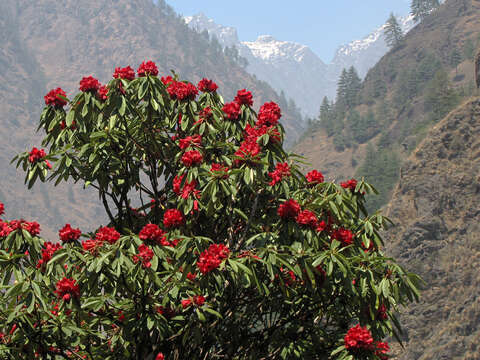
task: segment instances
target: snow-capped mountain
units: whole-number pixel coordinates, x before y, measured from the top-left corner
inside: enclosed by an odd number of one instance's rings
[[[267,82],[278,91],[283,91],[287,98],[292,98],[302,110],[306,116],[316,117],[323,97],[327,96],[330,100],[335,98],[337,80],[343,68],[355,67],[362,79],[371,67],[389,50],[384,39],[385,24],[381,26],[361,40],[355,40],[345,45],[340,46],[330,64],[325,64],[308,46],[292,42],[278,40],[269,35],[261,35],[254,41],[240,42],[236,29],[216,24],[213,20],[201,13],[196,15],[184,18],[186,23],[192,28],[199,32],[207,30],[210,36],[215,36],[222,46],[235,46],[239,51],[240,55],[248,60],[247,70],[258,78]],[[412,16],[397,18],[404,32],[408,32],[414,25]]]
[[[371,67],[378,62],[383,55],[389,50],[384,38],[384,33],[386,24],[384,24],[362,39],[353,41],[348,44],[340,46],[335,55],[330,65],[331,67],[331,75],[339,77],[338,76],[343,68],[349,68],[350,66],[354,66],[361,77],[363,78]],[[405,34],[413,28],[415,24],[412,15],[400,17],[397,20],[402,29],[403,33]]]

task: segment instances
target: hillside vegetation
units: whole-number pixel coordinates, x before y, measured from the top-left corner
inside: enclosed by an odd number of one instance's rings
[[[408,33],[401,45],[393,48],[370,70],[360,85],[350,69],[340,76],[336,102],[324,101],[320,115],[296,146],[295,150],[313,162],[314,167],[323,170],[327,176],[334,173],[339,177],[364,176],[378,188],[381,194],[370,204],[372,208],[386,204],[397,181],[401,164],[424,137],[429,128],[440,120],[466,97],[474,93],[473,70],[473,55],[480,42],[478,30],[480,26],[480,2],[471,0],[448,0]]]
[[[286,100],[274,92],[270,86],[252,77],[234,60],[224,54],[219,44],[189,29],[178,15],[162,0],[155,6],[152,0],[119,0],[83,1],[65,0],[60,3],[52,0],[2,0],[0,4],[0,28],[4,39],[0,53],[0,124],[0,161],[2,168],[0,175],[0,199],[8,206],[10,216],[29,218],[47,225],[42,233],[50,237],[67,221],[86,230],[99,225],[101,212],[97,204],[98,200],[80,185],[59,186],[53,192],[40,184],[36,185],[33,192],[26,192],[22,178],[8,162],[17,153],[38,146],[38,138],[32,137],[43,106],[43,95],[53,87],[61,87],[71,94],[78,89],[78,82],[84,76],[93,75],[104,83],[111,78],[115,67],[130,65],[136,69],[142,61],[151,59],[156,62],[162,75],[170,75],[172,70],[195,82],[204,77],[212,78],[217,82],[227,102],[232,99],[237,90],[246,88],[252,91],[256,99],[254,107],[258,108],[263,102],[272,100],[278,102],[283,112],[282,122],[288,133],[287,144],[291,144],[301,132],[300,115],[294,106],[289,106]]]

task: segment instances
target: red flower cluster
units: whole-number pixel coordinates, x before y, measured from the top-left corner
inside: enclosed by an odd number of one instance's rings
[[[341,185],[344,189],[350,189],[351,192],[355,192],[355,191],[357,184],[357,180],[352,178],[352,179],[349,180],[345,182],[342,182]]]
[[[114,244],[120,237],[120,233],[117,232],[114,228],[106,227],[102,227],[97,231],[95,239],[102,244],[102,243],[106,241],[110,243],[110,244]]]
[[[259,145],[256,140],[256,138],[248,137],[241,143],[239,148],[234,155],[241,158],[234,161],[234,166],[238,166],[243,163],[258,159],[258,154],[260,153],[261,149]]]
[[[101,85],[99,81],[95,78],[91,76],[87,76],[89,77],[83,77],[80,81],[79,86],[80,84],[79,90],[83,92],[91,92],[96,93],[98,89],[99,89]]]
[[[63,243],[72,242],[78,240],[81,234],[81,232],[79,228],[75,229],[71,228],[71,225],[67,223],[63,228],[59,230],[59,235],[60,239]]]
[[[247,89],[241,89],[243,90],[238,90],[237,95],[234,100],[238,105],[242,105],[253,106],[253,97],[251,92],[246,90]]]
[[[202,252],[197,262],[197,266],[202,274],[206,274],[211,271],[219,267],[222,261],[229,256],[230,250],[223,244],[211,244],[208,249]]]
[[[226,116],[227,120],[237,120],[241,114],[241,110],[240,105],[236,102],[232,102],[225,104],[222,108],[222,110]]]
[[[29,158],[28,159],[30,163],[35,163],[41,160],[47,156],[44,150],[42,149],[40,149],[40,150],[35,147],[33,147],[29,154]]]
[[[79,287],[74,279],[69,279],[65,277],[63,279],[58,281],[56,284],[56,288],[55,292],[59,298],[63,299],[63,301],[67,302],[72,298],[70,297],[78,298],[80,295],[80,291]]]
[[[300,212],[301,208],[297,201],[293,199],[289,199],[282,204],[280,204],[278,208],[277,213],[281,218],[286,219],[295,219]]]
[[[174,81],[175,80],[171,77],[173,76],[168,76],[164,77],[161,77],[161,81],[164,85],[168,85],[170,83]]]
[[[350,230],[342,228],[339,228],[334,230],[331,234],[331,238],[337,240],[342,243],[343,246],[347,246],[352,244],[354,235],[353,234]]]
[[[306,176],[306,178],[310,185],[311,184],[316,184],[323,183],[324,181],[324,177],[322,173],[316,170],[311,170]]]
[[[155,359],[156,360],[164,360],[165,358],[163,353],[158,353]]]
[[[59,243],[54,244],[50,242],[47,242],[43,244],[42,253],[42,259],[39,260],[37,264],[37,269],[44,268],[44,267],[52,257],[57,250],[62,249],[62,247]]]
[[[227,179],[229,176],[228,172],[229,170],[228,166],[216,163],[212,163],[210,170],[213,176],[214,177],[222,179]]]
[[[274,102],[270,102],[262,105],[259,110],[258,117],[258,124],[260,125],[264,125],[269,126],[276,125],[281,117],[281,110],[279,106]]]
[[[183,216],[182,212],[177,209],[169,209],[165,212],[163,222],[165,228],[170,228],[179,227],[183,225],[184,225],[185,221],[184,214]]]
[[[129,66],[123,68],[117,67],[116,66],[113,76],[114,78],[119,79],[131,80],[135,79],[135,73],[133,69]]]
[[[179,147],[183,150],[191,146],[201,146],[201,143],[202,139],[201,135],[196,134],[196,135],[191,136],[187,136],[187,137],[183,139],[179,139]]]
[[[372,351],[375,347],[371,332],[365,327],[361,327],[358,323],[355,327],[350,328],[344,338],[345,346],[347,350],[352,351],[364,350],[368,351]]]
[[[105,101],[108,99],[108,95],[109,91],[108,87],[104,85],[100,86],[100,87],[97,92],[97,96],[101,101]]]
[[[281,143],[281,136],[276,126],[267,126],[263,125],[259,126],[258,123],[255,127],[251,127],[250,124],[247,124],[245,130],[245,135],[244,133],[245,138],[249,137],[256,140],[257,141],[258,138],[266,134],[268,134],[273,141],[277,143]]]
[[[87,251],[93,254],[94,253],[96,252],[97,248],[98,248],[103,245],[102,244],[102,243],[94,239],[88,239],[90,240],[82,241],[82,246],[85,252],[86,251]]]
[[[0,222],[0,236],[7,236],[13,231],[20,229],[26,230],[32,236],[37,236],[40,232],[40,226],[37,222],[33,221],[34,222],[28,222],[22,219],[23,220],[13,220],[9,222]]]
[[[165,232],[161,229],[155,224],[150,224],[152,223],[145,225],[142,229],[139,234],[139,237],[142,241],[147,242],[155,243],[161,245],[169,244],[166,240]]]
[[[218,88],[217,84],[211,80],[204,78],[198,83],[198,85],[197,86],[200,91],[205,93],[206,92],[215,92]]]
[[[65,91],[60,88],[55,88],[57,89],[53,89],[47,93],[44,97],[45,103],[47,106],[51,106],[56,108],[60,108],[66,105],[67,103],[68,102],[59,96],[67,97]]]
[[[296,219],[297,223],[304,226],[313,228],[313,229],[317,228],[318,222],[317,216],[312,211],[308,210],[302,210],[298,215]]]
[[[200,194],[200,190],[196,190],[197,182],[197,181],[193,179],[190,183],[186,181],[185,182],[182,190],[181,188],[181,184],[185,175],[181,175],[180,178],[178,175],[174,177],[173,184],[173,191],[184,199],[187,199],[192,193],[194,198],[198,198]]]
[[[138,253],[137,255],[133,255],[133,261],[137,264],[140,260],[142,263],[142,267],[146,268],[150,268],[151,266],[151,261],[154,255],[154,253],[149,247],[144,244],[140,244],[138,248]]]
[[[269,173],[268,175],[272,178],[272,181],[268,185],[273,186],[281,181],[283,178],[291,176],[291,174],[289,166],[287,162],[283,163],[277,163],[274,171]]]
[[[387,310],[386,306],[382,303],[377,310],[377,318],[381,320],[386,320],[388,319]]]
[[[203,155],[197,150],[190,150],[192,151],[188,151],[183,154],[181,160],[184,165],[184,166],[189,167],[195,166],[201,164],[203,160]]]
[[[0,216],[4,214],[4,204],[0,202]]]
[[[185,299],[181,301],[181,302],[183,309],[185,309],[192,305],[192,303],[199,307],[203,306],[206,300],[204,296],[200,295],[196,295],[192,297],[194,298],[189,299]]]
[[[156,65],[153,61],[149,61],[145,62],[146,61],[142,62],[137,70],[137,73],[139,77],[144,77],[148,75],[155,76],[159,75],[158,74],[158,69]]]
[[[169,84],[167,91],[172,99],[181,100],[179,101],[185,100],[189,100],[193,101],[198,93],[197,89],[194,85],[190,83],[186,83],[173,80]]]
[[[388,343],[386,342],[378,342],[378,340],[375,344],[376,347],[375,354],[377,356],[382,360],[388,360],[389,358],[387,355],[390,349]]]
[[[204,109],[200,111],[199,116],[199,120],[194,123],[197,124],[207,121],[213,117],[213,113],[211,108],[209,107],[205,107]]]

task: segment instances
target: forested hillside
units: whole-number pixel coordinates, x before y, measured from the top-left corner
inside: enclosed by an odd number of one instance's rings
[[[398,180],[399,170],[402,163],[423,138],[430,127],[441,119],[464,98],[474,93],[473,69],[473,58],[475,50],[480,43],[478,30],[480,26],[480,2],[471,0],[450,0],[440,6],[409,32],[398,46],[394,46],[368,73],[364,81],[360,83],[354,68],[346,69],[339,79],[336,103],[324,99],[317,122],[311,123],[310,128],[294,149],[312,161],[315,167],[321,169],[329,176],[335,175],[339,178],[364,176],[376,185],[382,194],[371,203],[372,208],[383,205],[388,201],[391,191]]]
[[[295,140],[302,131],[299,123],[300,114],[266,84],[249,75],[235,60],[226,56],[218,44],[188,28],[180,17],[162,0],[155,5],[152,0],[129,0],[81,1],[65,0],[60,3],[52,0],[3,0],[0,4],[0,26],[3,36],[3,44],[0,53],[1,70],[0,101],[0,137],[0,161],[3,167],[0,177],[0,198],[6,205],[11,216],[21,216],[48,224],[47,235],[52,235],[57,228],[67,222],[71,222],[87,230],[99,225],[100,209],[94,196],[81,190],[81,186],[61,186],[53,191],[37,185],[32,193],[25,189],[21,175],[16,176],[14,168],[8,162],[18,152],[30,150],[33,145],[38,145],[33,136],[43,104],[43,96],[51,88],[60,86],[71,96],[78,88],[78,82],[84,76],[92,75],[106,83],[112,76],[115,66],[131,66],[136,69],[143,60],[150,59],[156,62],[162,75],[171,75],[171,69],[192,81],[197,81],[204,77],[213,78],[228,102],[239,89],[247,88],[253,92],[256,100],[254,107],[258,108],[263,102],[272,100],[278,102],[283,112],[282,122],[289,135],[287,144]]]

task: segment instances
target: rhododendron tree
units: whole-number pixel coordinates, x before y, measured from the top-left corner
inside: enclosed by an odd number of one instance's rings
[[[231,102],[224,103],[213,80],[202,79],[198,85],[179,80],[177,75],[159,78],[156,64],[145,60],[134,73],[133,67],[118,67],[106,86],[90,76],[80,80],[81,91],[69,100],[60,87],[47,94],[39,128],[45,132],[41,151],[20,153],[14,160],[26,171],[26,183],[32,187],[37,180],[55,182],[78,181],[97,192],[109,221],[90,234],[70,223],[59,228],[59,239],[42,239],[38,224],[22,220],[7,220],[8,208],[0,204],[0,252],[2,291],[0,303],[0,355],[5,358],[46,359],[388,359],[388,347],[383,338],[399,335],[400,327],[395,315],[399,307],[417,297],[416,278],[383,254],[380,233],[387,220],[379,213],[367,214],[364,198],[375,190],[366,182],[349,180],[344,186],[325,181],[319,170],[303,175],[295,156],[282,148],[281,108],[269,101],[255,112],[252,92],[242,88]],[[52,162],[51,170],[44,160]]]

